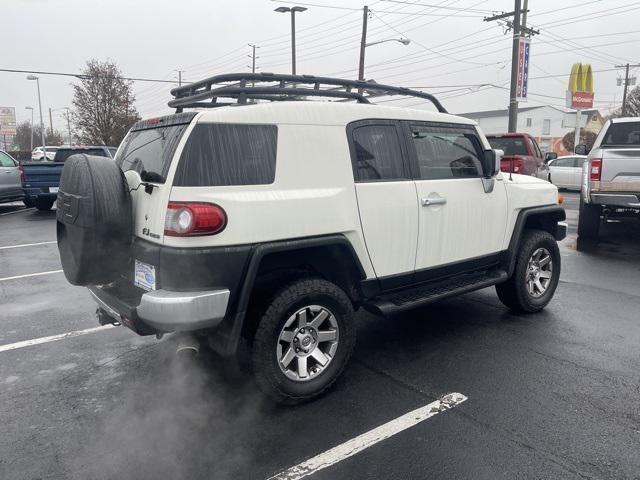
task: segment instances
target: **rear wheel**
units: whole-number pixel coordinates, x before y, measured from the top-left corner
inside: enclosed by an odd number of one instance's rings
[[[585,204],[581,196],[580,203],[578,225],[578,236],[588,239],[596,239],[598,236],[601,220],[600,218],[601,214],[601,205]]]
[[[528,313],[536,312],[544,308],[550,301],[553,296],[559,280],[560,270],[560,255],[556,240],[549,232],[538,230],[528,230],[524,234],[519,247],[513,274],[506,282],[496,285],[496,289],[499,299],[508,307],[519,312]]]
[[[252,361],[254,373],[259,386],[264,393],[279,403],[294,404],[309,400],[320,395],[333,384],[342,372],[352,352],[355,341],[355,330],[353,324],[354,311],[349,298],[339,287],[325,280],[308,278],[294,281],[275,294],[260,320],[253,343]]]
[[[51,209],[55,201],[47,198],[36,198],[35,202],[35,206],[38,210],[43,211],[47,211]]]

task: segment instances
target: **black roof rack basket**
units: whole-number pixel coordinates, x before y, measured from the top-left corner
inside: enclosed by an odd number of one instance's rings
[[[337,99],[341,101],[354,100],[360,103],[370,103],[370,98],[392,95],[410,96],[425,99],[433,103],[439,112],[448,113],[439,101],[431,94],[411,89],[380,84],[370,81],[362,81],[304,75],[275,74],[271,73],[231,73],[211,77],[194,83],[171,89],[174,98],[167,104],[172,108],[176,108],[176,113],[180,113],[185,108],[211,108],[235,104],[246,104],[252,100],[282,101],[291,100],[302,100],[306,97],[321,97]],[[219,102],[219,98],[233,99],[233,102]]]

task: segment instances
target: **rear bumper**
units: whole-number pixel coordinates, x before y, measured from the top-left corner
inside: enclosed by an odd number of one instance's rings
[[[54,201],[57,197],[57,193],[53,192],[53,193],[49,191],[49,187],[29,187],[24,189],[23,187],[24,197],[31,200],[35,200],[37,198],[46,198]]]
[[[592,204],[621,207],[632,208],[640,208],[640,200],[639,195],[631,193],[601,193],[591,192],[590,199]]]
[[[101,309],[110,317],[116,321],[125,325],[141,335],[163,332],[180,331],[190,331],[216,327],[226,316],[230,293],[228,289],[181,292],[162,290],[151,291],[140,294],[140,290],[135,287],[123,292],[123,287],[95,286],[88,287],[93,298]]]

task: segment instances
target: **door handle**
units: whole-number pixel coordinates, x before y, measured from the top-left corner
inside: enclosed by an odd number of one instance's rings
[[[446,204],[446,198],[442,197],[430,197],[426,198],[422,198],[421,201],[422,206],[442,205]]]

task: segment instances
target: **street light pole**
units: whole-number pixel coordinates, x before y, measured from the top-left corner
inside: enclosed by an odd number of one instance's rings
[[[28,75],[27,78],[29,80],[35,80],[37,85],[38,99],[40,119],[41,133],[41,138],[43,153],[43,160],[47,160],[46,154],[45,143],[45,137],[44,124],[42,110],[41,96],[40,92],[39,83],[39,77],[32,75]]]
[[[27,106],[26,109],[31,111],[31,124],[30,122],[31,132],[30,147],[31,151],[33,151],[34,133],[34,128],[33,124],[34,120],[34,111],[33,107]]]
[[[290,8],[288,7],[277,7],[274,11],[281,13],[291,13],[291,35],[292,57],[292,75],[296,75],[296,53],[295,30],[295,12],[303,12],[308,9],[305,7],[295,6]]]

